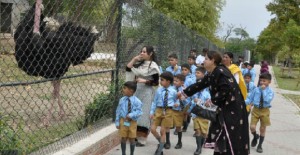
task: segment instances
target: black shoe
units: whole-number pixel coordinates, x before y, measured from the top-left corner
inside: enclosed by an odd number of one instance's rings
[[[174,135],[178,135],[178,133],[175,129],[174,134]]]
[[[141,142],[136,142],[136,147],[144,147],[146,145],[141,143],[139,143]]]
[[[258,138],[259,140],[259,135],[257,133],[255,137],[253,137],[253,140],[251,142],[251,147],[255,147],[257,144]]]
[[[159,144],[158,143],[157,148],[154,155],[159,155],[158,152],[159,148]],[[163,155],[163,151],[162,151],[160,155]]]
[[[263,150],[261,145],[258,145],[257,150],[258,153],[263,153]]]
[[[171,145],[170,143],[165,143],[164,146],[165,149],[170,149]]]
[[[181,149],[182,147],[182,143],[177,143],[175,147],[175,149]]]
[[[199,151],[200,150],[196,150],[194,153],[194,155],[200,155],[201,154],[201,150]]]

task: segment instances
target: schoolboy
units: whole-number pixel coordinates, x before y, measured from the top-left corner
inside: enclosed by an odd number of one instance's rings
[[[256,77],[256,73],[254,68],[252,67],[254,67],[254,63],[250,63],[247,65],[247,69],[248,69],[246,73],[252,74],[251,75],[251,82],[254,82]]]
[[[247,90],[247,95],[248,97],[255,88],[256,88],[255,84],[251,81],[251,74],[247,73],[244,75],[244,78]]]
[[[248,72],[247,65],[248,67],[248,62],[244,62],[241,67],[241,71],[243,76]]]
[[[195,75],[196,69],[197,68],[195,64],[196,57],[192,55],[189,55],[188,58],[188,64],[190,65],[190,69],[192,74]]]
[[[194,155],[198,155],[201,154],[202,148],[202,144],[203,146],[206,136],[207,138],[209,124],[209,120],[203,118],[196,115],[192,113],[192,117],[194,125],[195,135],[197,148],[195,152],[194,151]],[[191,110],[196,106],[205,106],[205,103],[209,101],[211,98],[210,94],[208,89],[203,89],[202,91],[198,92],[192,96],[192,102],[190,107],[188,111],[188,113],[191,113]],[[198,67],[196,70],[196,75],[197,81],[199,81],[204,78],[206,70],[202,67]]]
[[[137,87],[136,83],[132,81],[127,81],[129,82],[124,83],[122,91],[124,96],[119,100],[119,103],[116,110],[116,117],[115,124],[117,129],[119,129],[119,134],[121,137],[121,145],[122,155],[126,155],[126,142],[128,138],[130,142],[130,155],[134,155],[135,143],[136,134],[137,126],[137,122],[138,118],[142,115],[142,103],[137,97],[132,95],[135,93]]]
[[[186,99],[182,101],[178,99],[177,100],[173,107],[173,120],[175,128],[175,134],[178,135],[178,141],[175,147],[175,149],[181,149],[182,147],[182,140],[181,142],[182,136],[182,130],[181,128],[183,124],[184,117],[184,113],[183,111],[188,102],[189,104],[190,102],[190,98],[186,98]],[[174,76],[174,86],[177,92],[179,92],[183,91],[184,87],[185,76],[182,74],[178,74]],[[167,140],[167,142],[171,140],[167,139],[171,136],[168,135],[170,135],[169,130],[166,134]]]
[[[185,77],[184,87],[186,88],[187,87],[195,83],[196,81],[196,76],[192,75],[191,73],[189,64],[182,64],[181,69],[182,69],[182,73]],[[188,114],[186,113],[189,108],[189,106],[185,106],[187,107],[183,110],[185,114],[185,115],[184,119],[182,132],[186,132],[187,129],[191,119],[190,115],[186,115]]]
[[[166,71],[171,72],[173,76],[181,73],[181,66],[178,65],[178,56],[176,54],[172,54],[168,56],[168,61],[170,66],[166,68]]]
[[[153,122],[151,126],[151,132],[157,140],[158,140],[159,144],[156,150],[155,155],[161,155],[163,151],[164,145],[166,142],[166,130],[167,130],[171,127],[173,127],[173,116],[172,118],[173,111],[172,109],[175,103],[177,98],[177,94],[176,90],[172,87],[173,80],[173,76],[172,73],[168,72],[163,72],[160,76],[160,83],[161,87],[158,88],[155,94],[152,104],[150,112],[150,119],[153,119]],[[156,130],[159,125],[160,127],[160,136]]]
[[[260,85],[260,86],[254,89],[250,96],[249,95],[245,101],[247,105],[252,103],[254,107],[253,108],[251,114],[251,119],[250,128],[252,135],[253,133],[253,138],[251,142],[251,146],[253,147],[257,146],[256,145],[259,138],[259,143],[257,147],[257,152],[262,153],[263,151],[262,144],[264,140],[266,131],[266,127],[271,125],[269,116],[270,114],[271,102],[274,97],[274,93],[272,89],[268,86],[271,82],[271,74],[267,73],[266,73],[259,75]],[[259,136],[256,132],[256,126],[259,120],[260,122],[260,134]]]

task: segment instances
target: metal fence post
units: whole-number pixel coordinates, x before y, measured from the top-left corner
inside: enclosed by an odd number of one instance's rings
[[[116,63],[115,80],[115,99],[113,103],[113,121],[115,121],[116,113],[116,108],[118,103],[117,100],[118,102],[119,82],[119,76],[120,60],[120,55],[122,50],[121,39],[122,20],[122,10],[123,0],[116,0],[117,2],[118,8],[118,12],[116,20],[117,24],[117,46],[116,59]]]

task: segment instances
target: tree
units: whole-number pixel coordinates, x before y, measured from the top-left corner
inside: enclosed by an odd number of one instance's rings
[[[216,40],[215,33],[217,28],[219,24],[219,18],[220,12],[224,4],[224,0],[211,0],[207,1],[199,0],[150,0],[150,3],[153,8],[160,10],[160,11],[183,24],[207,38],[211,40]]]
[[[291,49],[291,47],[285,47],[291,45],[291,43],[297,42],[296,37],[295,37],[288,39],[290,37],[291,31],[293,32],[294,30],[287,32],[286,29],[291,26],[288,26],[291,19],[293,20],[295,25],[299,26],[300,24],[300,11],[299,4],[300,6],[300,1],[296,0],[274,0],[273,2],[269,3],[266,7],[269,12],[275,16],[270,22],[267,28],[263,30],[258,39],[257,50],[258,51],[262,54],[265,59],[269,59],[273,62],[275,61],[275,57],[278,53],[279,51],[284,52],[288,50],[282,50],[285,49]]]

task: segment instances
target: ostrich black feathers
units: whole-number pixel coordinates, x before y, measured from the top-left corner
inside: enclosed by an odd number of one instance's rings
[[[90,29],[83,27],[71,22],[63,23],[56,31],[52,31],[46,28],[46,22],[43,21],[45,15],[41,14],[40,21],[40,34],[33,33],[34,24],[35,8],[34,4],[33,7],[28,10],[26,14],[17,27],[14,37],[15,43],[15,56],[19,67],[29,75],[37,76],[41,76],[45,78],[58,78],[62,76],[67,72],[70,65],[77,65],[81,63],[89,57],[94,51],[93,46],[97,38],[96,34],[90,32]]]

